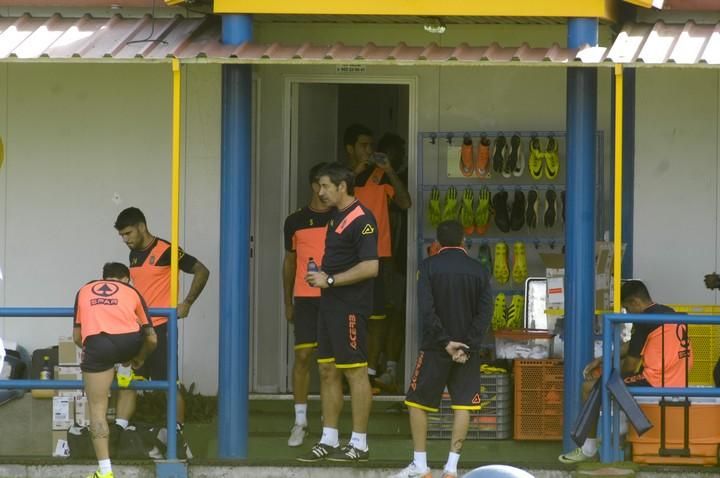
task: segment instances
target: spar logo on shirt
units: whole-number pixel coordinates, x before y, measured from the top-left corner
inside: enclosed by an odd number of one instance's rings
[[[110,298],[119,291],[119,287],[115,284],[104,282],[92,286],[92,292],[97,297],[90,300],[90,305],[118,305],[118,299]]]

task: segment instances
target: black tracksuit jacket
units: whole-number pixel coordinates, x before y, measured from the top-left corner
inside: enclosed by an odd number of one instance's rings
[[[418,276],[418,290],[419,312],[422,329],[421,350],[443,350],[450,340],[465,343],[475,350],[479,348],[490,327],[492,312],[492,298],[489,272],[477,261],[469,257],[462,248],[442,248],[437,255],[426,258],[420,265]]]

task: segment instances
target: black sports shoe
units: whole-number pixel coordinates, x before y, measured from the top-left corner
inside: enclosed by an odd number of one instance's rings
[[[537,226],[538,202],[538,195],[537,191],[533,189],[528,192],[527,198],[526,221],[529,229],[535,229]]]
[[[316,462],[325,460],[331,453],[335,452],[341,448],[337,447],[332,447],[328,445],[321,443],[317,443],[312,447],[310,451],[305,454],[298,456],[296,459],[301,462]]]
[[[352,444],[348,443],[348,444],[338,449],[334,449],[327,458],[328,461],[339,462],[367,462],[369,459],[369,450],[363,451],[357,449]]]
[[[498,173],[502,173],[505,165],[507,161],[507,141],[505,136],[502,135],[497,137],[494,144],[494,148],[492,158],[492,167],[494,172]]]
[[[514,197],[511,209],[510,220],[510,225],[511,229],[515,231],[519,231],[524,226],[525,220],[525,209],[526,205],[525,196],[523,192],[519,189],[514,192]]]
[[[500,191],[494,195],[492,199],[495,218],[495,222],[499,230],[506,233],[510,231],[510,224],[508,207],[507,203],[508,199],[508,195],[507,191]]]
[[[549,189],[546,193],[546,211],[544,217],[544,225],[546,228],[550,228],[554,227],[556,221],[557,211],[557,194],[553,189]]]

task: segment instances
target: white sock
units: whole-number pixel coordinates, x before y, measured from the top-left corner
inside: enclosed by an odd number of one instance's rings
[[[376,370],[372,368],[368,368],[367,371],[368,375],[373,376],[373,377],[376,376],[377,372]]]
[[[100,474],[101,473],[102,474],[108,473],[112,471],[111,461],[110,459],[106,459],[104,460],[100,460],[98,461]]]
[[[182,432],[184,428],[184,425],[182,423],[178,422],[176,422],[176,430]]]
[[[362,433],[352,432],[351,438],[350,440],[350,444],[357,449],[363,451],[367,451],[368,447],[367,446],[367,433]]]
[[[127,419],[116,418],[114,423],[124,429],[127,429],[129,422]]]
[[[339,445],[338,438],[338,429],[335,428],[323,427],[323,431],[320,443],[333,447],[337,447]]]
[[[427,465],[427,452],[419,452],[415,451],[414,453],[413,462],[418,470],[427,470],[428,466]]]
[[[295,414],[295,424],[303,426],[307,426],[307,404],[294,404]]]
[[[444,470],[454,473],[457,473],[457,465],[460,457],[460,453],[450,452],[449,453],[447,462],[444,467]]]
[[[397,362],[393,361],[387,361],[386,366],[386,371],[391,374],[394,375],[396,371],[397,366]]]
[[[597,452],[597,440],[593,438],[587,438],[582,446],[582,450],[583,454],[589,457],[593,457]]]

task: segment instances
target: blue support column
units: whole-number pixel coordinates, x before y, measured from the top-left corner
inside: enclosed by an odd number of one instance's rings
[[[623,257],[622,268],[622,278],[628,279],[633,277],[633,248],[634,226],[634,177],[635,155],[635,118],[636,96],[636,68],[625,68],[623,73],[624,79],[623,97],[624,101],[623,112],[623,164],[622,219],[623,241],[627,246]]]
[[[248,415],[250,290],[249,283],[251,198],[251,150],[252,128],[251,107],[252,73],[250,65],[222,65],[221,194],[220,257],[220,309],[218,421],[218,454],[221,459],[245,459],[248,455]],[[224,15],[222,21],[222,41],[228,44],[240,44],[252,38],[252,17],[241,15]]]
[[[566,452],[576,446],[570,437],[570,429],[581,409],[582,397],[583,368],[592,358],[592,341],[594,310],[595,278],[595,194],[596,188],[595,145],[597,105],[597,70],[593,68],[576,68],[567,69],[567,115],[566,226],[565,293],[565,322],[564,365],[565,383],[563,444]],[[598,23],[596,19],[568,19],[568,48],[576,48],[584,44],[597,45]]]

